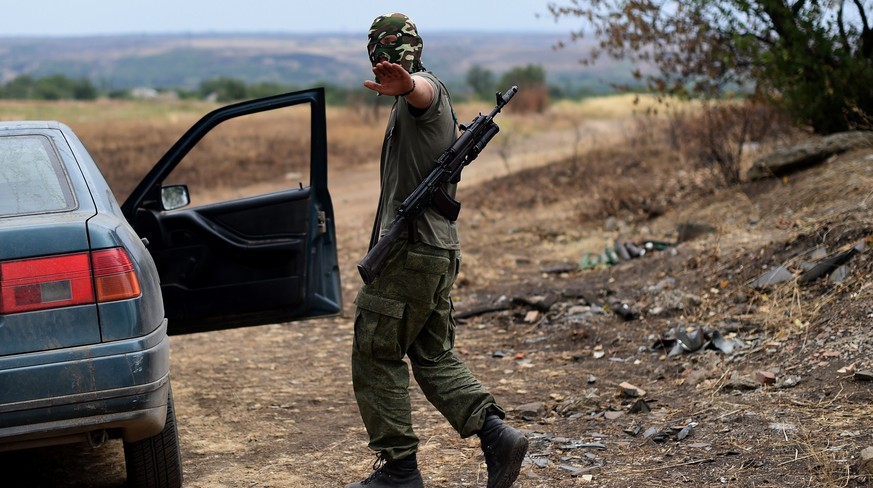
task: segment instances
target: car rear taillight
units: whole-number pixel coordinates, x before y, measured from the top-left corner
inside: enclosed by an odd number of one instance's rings
[[[121,248],[116,248],[93,252],[91,257],[93,269],[97,301],[104,302],[133,298],[140,296],[140,285],[135,271],[127,253]]]
[[[127,253],[121,248],[100,251],[0,262],[0,314],[7,314],[118,300],[140,296],[140,285]]]

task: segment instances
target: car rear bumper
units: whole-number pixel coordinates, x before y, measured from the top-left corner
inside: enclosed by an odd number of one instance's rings
[[[0,358],[0,451],[87,439],[88,432],[106,430],[131,442],[143,439],[159,433],[164,427],[169,389],[169,343],[165,320],[159,328],[146,336],[121,341]]]

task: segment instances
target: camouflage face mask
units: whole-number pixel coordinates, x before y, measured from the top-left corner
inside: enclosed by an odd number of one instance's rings
[[[409,74],[425,70],[420,61],[423,43],[417,32],[415,24],[404,14],[394,13],[377,17],[374,21],[368,35],[368,53],[372,66],[384,60],[401,65]],[[392,35],[397,39],[389,43],[384,43],[383,39]]]

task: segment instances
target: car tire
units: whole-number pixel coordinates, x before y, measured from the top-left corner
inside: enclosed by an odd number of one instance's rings
[[[127,486],[131,488],[180,488],[182,484],[182,471],[180,446],[173,401],[172,389],[169,390],[167,408],[166,421],[163,431],[152,437],[135,442],[124,442],[124,450],[127,478]]]

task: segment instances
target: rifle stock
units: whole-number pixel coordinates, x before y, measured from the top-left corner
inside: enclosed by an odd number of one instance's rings
[[[367,253],[357,266],[364,283],[370,284],[378,277],[385,264],[394,242],[409,225],[429,208],[436,192],[441,190],[445,182],[458,182],[461,170],[475,159],[493,137],[500,131],[493,119],[512,98],[519,88],[512,86],[508,91],[496,94],[497,102],[495,107],[488,116],[480,114],[467,126],[461,126],[462,134],[438,159],[433,170],[404,201],[397,210],[397,214],[388,231]]]
[[[357,265],[358,270],[364,282],[368,284],[372,283],[384,267],[394,242],[400,235],[402,230],[408,225],[405,217],[399,217],[393,221],[388,233],[381,237],[377,242]]]

